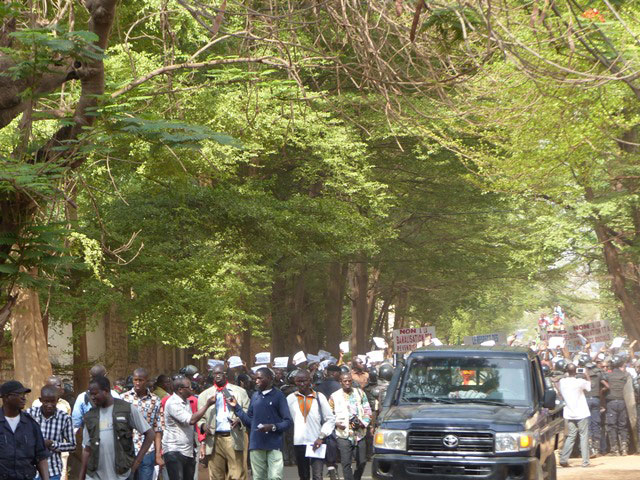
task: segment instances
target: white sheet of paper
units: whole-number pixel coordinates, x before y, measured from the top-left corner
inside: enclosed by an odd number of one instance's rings
[[[623,343],[625,339],[624,337],[617,337],[612,341],[611,348],[621,348]]]
[[[307,445],[306,449],[305,456],[309,458],[315,458],[324,459],[326,455],[326,444],[322,444],[318,449],[314,451],[313,449],[313,445]]]
[[[342,353],[349,353],[349,343],[348,341],[344,341],[339,344],[339,348]]]
[[[384,361],[384,351],[380,350],[375,350],[377,351],[371,351],[366,354],[366,355],[371,363],[380,363]]]
[[[554,336],[554,337],[549,338],[548,345],[549,348],[552,349],[559,348],[557,347],[563,348],[565,344],[565,337]]]
[[[325,350],[320,349],[318,352],[318,356],[321,360],[325,360],[331,357],[331,353]]]
[[[271,361],[271,353],[269,352],[260,352],[255,355],[255,364],[258,365],[265,364],[269,364]]]

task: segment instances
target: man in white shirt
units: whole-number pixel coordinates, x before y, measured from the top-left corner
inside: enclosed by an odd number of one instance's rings
[[[559,381],[559,386],[560,392],[565,402],[563,414],[568,426],[568,433],[560,457],[560,465],[564,467],[569,467],[568,459],[573,449],[578,432],[580,436],[580,446],[582,458],[582,467],[589,467],[589,432],[590,410],[584,393],[590,391],[591,387],[588,369],[585,368],[584,372],[586,379],[581,379],[576,377],[576,364],[570,363],[567,367],[567,377],[563,378]]]
[[[323,480],[323,466],[324,462],[322,458],[310,458],[306,456],[306,449],[308,445],[312,445],[313,450],[317,450],[323,443],[325,438],[333,433],[335,426],[335,418],[328,401],[324,394],[312,390],[310,373],[305,370],[299,370],[296,374],[294,380],[299,391],[287,395],[287,402],[294,425],[294,447],[300,480],[311,480],[310,471],[311,469],[313,480]]]
[[[216,400],[215,396],[210,397],[194,414],[187,399],[192,395],[191,382],[187,377],[181,375],[175,378],[173,384],[174,393],[168,398],[164,408],[164,416],[165,426],[162,439],[163,457],[167,473],[170,480],[193,480],[196,471],[195,444],[195,425],[204,415],[206,411]]]

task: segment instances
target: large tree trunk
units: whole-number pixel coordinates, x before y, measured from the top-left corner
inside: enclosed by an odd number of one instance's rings
[[[86,331],[86,317],[83,311],[72,323],[73,341],[73,372],[74,388],[75,392],[80,392],[88,389],[89,375],[89,366],[88,351]]]
[[[337,358],[339,355],[339,344],[342,338],[342,334],[341,325],[347,274],[348,274],[348,264],[342,264],[338,262],[330,262],[328,269],[328,277],[325,303],[326,315],[325,330],[326,328],[326,337],[325,348],[333,354]]]
[[[628,280],[625,274],[616,245],[614,243],[614,238],[608,234],[606,227],[601,221],[596,220],[594,227],[597,237],[602,246],[606,265],[610,276],[611,286],[615,296],[620,302],[619,310],[626,333],[633,339],[640,341],[640,309],[637,303],[640,299],[629,292],[627,285]]]
[[[112,382],[119,378],[125,378],[130,374],[128,367],[128,327],[126,322],[120,317],[118,304],[112,303],[103,317],[105,329],[105,335],[106,357],[105,362]]]
[[[275,279],[272,287],[271,304],[272,308],[270,316],[271,328],[272,354],[276,356],[286,355],[289,350],[290,339],[289,324],[289,317],[286,311],[286,279],[281,275],[277,275]],[[252,359],[243,359],[249,361]]]
[[[52,375],[52,367],[49,359],[48,348],[43,327],[38,293],[34,290],[21,288],[17,290],[18,299],[11,316],[11,327],[15,378],[33,391],[27,397],[27,404],[30,405],[35,399],[39,397],[40,389],[46,382],[48,377]]]
[[[366,262],[361,261],[354,264],[350,270],[349,278],[351,289],[352,323],[352,335],[350,344],[353,355],[366,353],[367,345],[367,333],[369,317],[369,310],[368,293],[369,279],[368,266]]]

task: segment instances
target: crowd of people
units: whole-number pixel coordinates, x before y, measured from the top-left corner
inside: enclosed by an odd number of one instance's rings
[[[81,447],[80,480],[153,480],[160,477],[166,480],[198,480],[198,464],[205,468],[210,480],[248,480],[250,470],[253,480],[274,480],[283,478],[284,464],[296,464],[300,480],[322,480],[325,469],[332,480],[337,479],[340,465],[344,480],[360,480],[372,449],[373,420],[378,411],[380,390],[390,380],[393,369],[387,362],[377,366],[365,365],[366,358],[356,356],[350,361],[301,354],[290,364],[261,364],[250,369],[236,357],[210,363],[209,371],[201,373],[191,364],[172,376],[162,374],[152,379],[144,368],[136,368],[129,378],[111,382],[104,365],[91,367],[88,389],[73,399],[66,395],[60,378],[53,375],[40,390],[40,397],[27,409],[25,396],[32,391],[17,381],[8,381],[1,386],[0,435],[5,445],[0,450],[0,479],[67,480],[69,452],[76,450],[77,441]]]
[[[586,467],[590,466],[590,458],[605,454],[625,456],[629,454],[634,435],[636,439],[636,453],[640,453],[637,441],[640,436],[640,352],[634,352],[635,340],[625,347],[604,346],[595,352],[587,341],[579,351],[569,352],[566,347],[551,349],[543,342],[537,348],[548,384],[556,389],[559,399],[564,405],[563,414],[567,424],[568,432],[560,457],[560,466],[567,466],[577,438],[580,437],[580,451],[582,458],[582,465]],[[635,410],[636,415],[635,424],[631,423],[629,413]]]

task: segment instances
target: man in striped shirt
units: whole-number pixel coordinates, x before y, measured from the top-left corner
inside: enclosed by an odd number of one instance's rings
[[[149,425],[153,428],[155,436],[154,442],[149,448],[139,468],[134,475],[135,480],[152,480],[154,473],[154,465],[161,467],[165,465],[161,453],[161,445],[164,420],[161,414],[161,401],[159,397],[151,392],[148,387],[149,377],[147,371],[143,368],[137,368],[133,373],[133,388],[123,394],[122,399],[130,403],[134,406],[138,408]],[[134,445],[135,453],[138,453],[144,440],[144,436],[134,430]]]
[[[26,411],[40,426],[45,442],[45,446],[53,453],[48,459],[49,480],[60,480],[63,470],[63,464],[61,456],[61,452],[69,452],[75,450],[76,446],[76,442],[71,418],[69,414],[57,408],[60,393],[58,388],[47,383],[41,390],[40,400],[41,406],[32,407]]]

